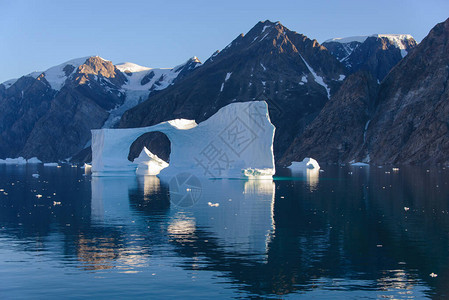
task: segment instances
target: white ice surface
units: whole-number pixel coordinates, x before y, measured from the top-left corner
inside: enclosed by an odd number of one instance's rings
[[[133,162],[137,164],[137,169],[136,173],[139,175],[158,175],[161,170],[169,166],[169,164],[160,158],[156,155],[152,153],[144,146],[140,155]]]
[[[369,164],[368,163],[358,162],[354,162],[356,163],[351,163],[352,166],[361,166],[359,167],[365,166],[369,166]]]
[[[292,162],[290,166],[287,167],[293,171],[299,171],[307,169],[316,169],[316,170],[320,169],[320,167],[318,163],[315,159],[311,158],[304,158],[302,162]]]
[[[29,164],[39,164],[43,162],[36,157],[33,157],[27,160],[28,165]]]
[[[27,160],[22,157],[17,157],[19,158],[12,158],[0,159],[0,164],[15,164],[22,165],[28,163],[25,161]]]

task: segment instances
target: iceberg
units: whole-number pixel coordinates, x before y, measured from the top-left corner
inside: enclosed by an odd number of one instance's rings
[[[24,157],[19,157],[17,158],[12,158],[0,159],[0,163],[4,164],[8,164],[23,165],[27,163],[26,159],[22,158]]]
[[[28,165],[29,164],[40,164],[43,162],[36,157],[33,157],[27,160]]]
[[[160,158],[156,155],[152,153],[145,147],[144,147],[141,153],[133,162],[138,164],[136,173],[139,175],[158,175],[161,170],[169,166],[169,164]]]
[[[302,162],[292,162],[290,166],[288,167],[293,175],[300,175],[306,178],[306,179],[311,191],[315,190],[318,186],[319,178],[320,167],[318,163],[315,159],[311,158],[304,158]]]
[[[304,158],[302,162],[292,162],[290,166],[286,167],[294,171],[301,171],[307,169],[314,169],[319,170],[320,168],[319,164],[318,163],[315,159],[311,158]]]
[[[273,150],[273,141],[275,129],[269,118],[267,102],[263,101],[254,101],[229,104],[222,108],[215,114],[208,119],[198,124],[193,120],[179,119],[160,123],[156,125],[138,128],[116,129],[102,129],[92,130],[92,176],[124,176],[135,175],[138,167],[145,172],[161,171],[158,176],[172,176],[183,172],[187,172],[196,176],[211,178],[240,178],[255,177],[259,174],[265,178],[270,177],[275,173]],[[147,148],[133,163],[127,159],[131,144],[140,136],[148,132],[163,132],[171,142],[170,165],[163,165]]]
[[[369,165],[368,163],[360,162],[354,162],[356,163],[351,163],[351,166],[355,166],[358,167],[356,166],[360,167],[369,166]]]

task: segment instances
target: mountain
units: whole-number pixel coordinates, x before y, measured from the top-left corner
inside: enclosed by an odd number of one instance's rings
[[[10,80],[0,85],[0,133],[2,140],[0,147],[0,157],[12,157],[23,156],[27,158],[35,156],[45,161],[53,161],[68,158],[83,149],[90,141],[90,129],[114,126],[125,110],[137,104],[144,99],[151,93],[157,92],[176,82],[201,64],[196,58],[192,58],[184,64],[172,69],[151,69],[128,63],[115,66],[109,61],[95,56],[75,59],[49,69],[43,72],[35,72],[22,77],[16,80]]]
[[[377,108],[368,128],[366,149],[374,163],[434,164],[440,163],[447,165],[449,161],[449,91],[448,87],[449,79],[449,18],[444,22],[436,25],[422,42],[392,69],[380,87],[379,95],[376,100]]]
[[[411,35],[403,34],[376,34],[369,36],[359,36],[343,38],[336,38],[325,41],[323,44],[348,70],[351,74],[361,70],[369,71],[379,82],[383,80],[390,70],[418,44],[416,42]]]
[[[150,95],[148,100],[127,111],[119,122],[121,128],[153,125],[163,121],[178,118],[195,119],[198,123],[206,119],[228,103],[260,100],[266,100],[269,106],[271,121],[276,127],[276,132],[274,145],[275,157],[280,157],[290,145],[294,137],[306,127],[318,114],[329,99],[339,88],[347,72],[342,64],[315,40],[310,39],[304,35],[291,31],[278,22],[263,21],[258,23],[246,34],[241,34],[222,50],[214,53],[202,66],[175,85],[169,87],[159,93]]]
[[[320,113],[306,129],[305,131],[296,138],[286,152],[286,154],[278,163],[282,165],[289,165],[291,161],[301,161],[305,157],[312,157],[316,159],[321,163],[348,162],[354,159],[354,157],[366,157],[360,152],[365,142],[366,136],[366,129],[374,104],[374,100],[377,95],[378,85],[375,78],[367,71],[360,71],[349,76],[344,82],[341,88],[331,100],[327,102],[325,106]]]
[[[292,160],[299,160],[311,156],[322,162],[340,162],[363,161],[378,164],[449,164],[449,88],[449,19],[444,22],[436,25],[424,40],[412,50],[390,71],[378,88],[366,72],[359,72],[349,76],[339,91],[326,105],[315,120],[310,124],[303,134],[297,137],[282,159],[282,163],[287,164]]]

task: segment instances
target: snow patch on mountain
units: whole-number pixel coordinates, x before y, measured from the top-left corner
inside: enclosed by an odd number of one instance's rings
[[[365,36],[354,36],[342,38],[334,38],[324,41],[324,43],[333,42],[344,43],[342,44],[354,42],[363,43],[369,36],[367,35]]]
[[[50,85],[53,90],[59,91],[62,87],[69,76],[75,72],[78,67],[84,63],[90,57],[83,57],[68,61],[62,64],[50,68],[43,72],[45,78]],[[67,66],[72,66],[73,68],[72,72],[67,75],[65,70]]]
[[[68,61],[64,63],[50,68],[43,72],[41,71],[35,71],[28,74],[23,77],[31,77],[35,79],[43,73],[45,78],[50,85],[52,89],[59,91],[65,82],[68,76],[66,76],[64,69],[67,65],[72,65],[76,70],[79,66],[85,62],[88,57],[83,57]],[[11,79],[6,81],[2,83],[6,88],[8,88],[15,84],[19,78],[14,78],[16,79]]]
[[[357,48],[359,44],[365,42],[368,37],[383,38],[387,39],[399,49],[401,50],[402,57],[406,57],[404,56],[407,55],[407,47],[406,41],[414,38],[408,34],[371,34],[373,35],[360,36],[356,36],[341,38],[335,38],[329,39],[324,42],[325,43],[335,42],[343,44],[344,49],[347,55],[339,61],[342,62]],[[354,42],[359,43],[356,45],[349,45]]]
[[[397,48],[404,50],[406,49],[406,45],[404,42],[413,38],[411,35],[407,34],[375,34],[371,36],[373,37],[382,38],[386,38],[392,42]]]
[[[304,58],[299,54],[301,58],[306,65],[309,70],[313,76],[316,83],[320,84],[321,85],[326,89],[327,93],[327,96],[330,100],[330,89],[324,81],[323,77],[319,76],[310,65],[306,62]]]
[[[122,63],[115,65],[117,69],[126,74],[127,82],[121,87],[126,96],[123,104],[109,111],[110,115],[104,124],[102,128],[112,128],[120,119],[124,112],[137,105],[148,98],[151,92],[164,89],[171,85],[186,66],[192,62],[197,63],[196,67],[201,64],[197,57],[193,57],[186,62],[172,68],[151,68],[128,62]]]
[[[386,38],[398,48],[400,49],[402,57],[404,57],[408,54],[407,49],[407,45],[406,41],[414,38],[411,35],[407,34],[375,34],[377,35],[372,35],[373,37],[382,38]]]

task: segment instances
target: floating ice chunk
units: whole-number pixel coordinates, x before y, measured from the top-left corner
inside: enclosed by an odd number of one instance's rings
[[[43,165],[46,167],[59,167],[58,163],[52,162],[54,163],[44,163]]]
[[[26,159],[23,158],[23,157],[20,157],[16,158],[7,158],[4,160],[0,160],[0,163],[7,164],[14,164],[19,165],[26,164]]]
[[[39,178],[40,176],[40,175],[36,173],[31,175],[33,176],[31,177],[35,178]]]
[[[33,157],[27,160],[28,165],[29,164],[39,164],[43,162],[36,157]]]
[[[318,163],[315,159],[311,158],[304,158],[302,162],[292,162],[291,164],[288,168],[292,170],[293,171],[299,170],[301,171],[307,169],[315,169],[319,170],[320,168],[319,164]]]
[[[138,157],[133,161],[138,165],[136,173],[139,175],[158,175],[161,170],[169,166],[169,164],[160,158],[156,155],[151,153],[145,146],[142,151]]]
[[[245,177],[248,177],[248,179],[254,179],[252,178],[263,179],[271,179],[274,174],[275,170],[273,168],[261,169],[253,168],[249,168],[242,171]]]
[[[356,163],[351,163],[352,166],[357,166],[361,167],[368,166],[370,165],[368,163],[358,162],[354,162]]]

